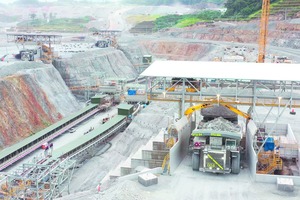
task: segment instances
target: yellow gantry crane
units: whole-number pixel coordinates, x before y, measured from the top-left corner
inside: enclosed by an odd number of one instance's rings
[[[268,25],[270,10],[270,0],[263,0],[262,5],[262,10],[260,23],[260,27],[259,44],[259,51],[257,63],[264,63],[265,61],[266,46],[268,30]]]

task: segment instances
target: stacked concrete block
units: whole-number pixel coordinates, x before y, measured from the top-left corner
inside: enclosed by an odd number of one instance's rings
[[[150,160],[138,159],[132,158],[131,161],[131,167],[134,168],[138,167],[139,166],[143,166],[148,168],[152,168],[161,167],[163,162],[163,160]]]
[[[157,151],[153,150],[155,151],[149,150],[142,150],[142,158],[145,160],[164,160],[165,156],[167,155],[168,151]]]
[[[294,190],[294,186],[293,179],[289,178],[279,178],[278,176],[277,181],[277,189],[280,190],[284,191],[293,192]]]
[[[125,167],[123,165],[120,169],[121,173],[121,176],[124,176],[132,173],[135,171],[130,167]]]
[[[153,150],[167,150],[166,145],[163,141],[159,142],[161,141],[153,141]]]
[[[142,174],[138,176],[138,182],[147,187],[153,185],[158,184],[158,177],[155,175],[151,173],[144,173],[146,174]]]

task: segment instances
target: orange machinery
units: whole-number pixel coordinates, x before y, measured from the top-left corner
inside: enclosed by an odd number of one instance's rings
[[[268,25],[270,10],[270,0],[263,0],[262,7],[261,19],[260,23],[260,27],[259,44],[259,51],[257,63],[264,63],[265,59],[266,46],[268,30]]]

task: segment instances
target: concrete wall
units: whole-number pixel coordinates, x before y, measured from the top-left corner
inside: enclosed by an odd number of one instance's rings
[[[297,141],[291,127],[289,123],[287,126],[287,135],[286,136],[288,140],[290,140]]]
[[[293,179],[294,185],[298,185],[299,187],[300,183],[300,177],[298,176],[293,176],[277,175],[271,175],[256,174],[254,179],[256,182],[267,183],[275,183],[276,185],[277,181],[277,178],[288,178]]]
[[[183,117],[175,123],[175,126],[178,132],[178,140],[175,144],[170,150],[170,174],[172,174],[176,169],[188,153],[189,143],[189,139],[192,131],[191,128],[191,121],[190,123],[186,116]]]
[[[288,124],[279,124],[269,123],[266,123],[262,124],[258,124],[256,125],[260,128],[265,128],[265,132],[269,134],[269,136],[285,136],[287,133],[288,128]]]
[[[142,150],[142,158],[145,160],[164,160],[165,156],[167,155],[168,151],[164,151],[148,150]]]
[[[287,139],[291,141],[296,141],[298,145],[298,157],[297,166],[300,170],[300,147],[296,138],[294,134],[290,125],[291,124],[288,124],[287,131]]]
[[[167,151],[165,143],[163,141],[161,142],[157,141],[153,141],[152,145],[153,143],[153,150],[166,150]]]
[[[133,173],[133,172],[135,170],[130,167],[121,167],[120,170],[120,174],[121,172],[120,176],[123,176]]]
[[[255,178],[256,170],[257,156],[253,148],[253,142],[254,136],[257,130],[257,128],[253,120],[250,120],[247,126],[246,139],[246,159],[248,160],[248,164],[251,176],[253,179]]]
[[[158,168],[143,170],[142,172],[138,172],[133,174],[130,174],[125,176],[119,177],[119,180],[135,180],[137,179],[139,175],[147,173],[160,174],[162,173],[162,171],[161,167],[158,167]]]
[[[152,160],[138,159],[132,158],[131,161],[131,168],[134,169],[139,166],[143,166],[148,168],[152,168],[161,167],[163,162],[163,160]]]

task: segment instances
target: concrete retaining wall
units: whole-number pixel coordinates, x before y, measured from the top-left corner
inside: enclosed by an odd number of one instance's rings
[[[184,116],[180,120],[175,123],[176,128],[178,132],[178,140],[175,144],[170,150],[170,174],[172,174],[176,169],[187,154],[188,154],[189,140],[192,131],[191,128],[191,122],[189,122],[188,118]]]
[[[142,150],[142,158],[145,160],[164,160],[164,158],[168,152],[169,151],[158,151],[146,150]]]
[[[250,120],[248,123],[247,127],[246,138],[246,159],[248,160],[248,164],[251,176],[253,179],[255,178],[256,170],[257,157],[255,152],[253,148],[253,142],[254,136],[257,130],[257,128],[253,120]]]
[[[134,170],[130,167],[123,167],[123,165],[120,169],[121,174],[119,175],[122,176],[123,176],[133,173]]]
[[[152,145],[153,143],[153,150],[162,150],[165,151],[163,150],[167,151],[165,143],[163,141],[159,142],[157,141],[153,141]]]
[[[161,167],[159,167],[157,168],[144,170],[144,171],[132,174],[127,175],[125,176],[119,177],[119,180],[133,180],[137,179],[139,175],[147,173],[160,174],[162,173],[162,171]]]
[[[256,174],[255,177],[255,181],[265,183],[272,183],[276,184],[277,182],[277,178],[286,178],[293,179],[294,185],[300,185],[300,177],[292,176],[276,175],[268,175]]]
[[[139,166],[143,166],[148,168],[152,168],[161,167],[163,162],[163,160],[152,160],[138,159],[132,158],[131,161],[131,168],[133,168],[133,169]]]

